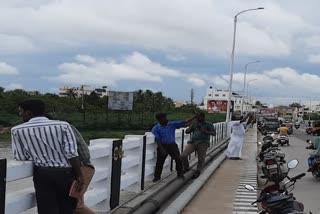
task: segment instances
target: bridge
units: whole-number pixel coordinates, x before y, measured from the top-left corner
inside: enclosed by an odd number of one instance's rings
[[[98,139],[90,140],[90,144],[89,149],[96,172],[85,196],[85,204],[99,213],[106,213],[112,211],[118,210],[130,201],[142,201],[162,188],[175,181],[175,163],[169,158],[165,161],[163,179],[159,182],[155,184],[152,183],[153,173],[156,160],[156,145],[153,134],[148,132],[143,135],[126,135],[124,139]],[[33,167],[31,162],[25,161],[8,161],[3,158],[0,162],[0,176],[1,180],[0,187],[0,213],[12,214],[19,213],[34,213],[36,204],[35,198],[35,194],[32,181]],[[210,140],[210,148],[207,154],[214,153],[221,153],[222,149],[226,147],[228,136],[226,123],[218,123],[214,125],[217,131],[217,135]],[[185,128],[176,130],[176,141],[182,152],[191,135],[185,133]],[[194,166],[196,159],[196,154],[191,154],[190,160]]]

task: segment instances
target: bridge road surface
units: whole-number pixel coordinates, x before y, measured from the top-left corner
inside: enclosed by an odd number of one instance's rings
[[[242,156],[243,160],[232,160],[226,159],[212,176],[208,180],[202,188],[188,204],[181,213],[184,214],[229,214],[250,214],[257,213],[257,208],[252,206],[250,203],[256,200],[257,196],[255,192],[250,192],[244,188],[244,184],[251,184],[256,187],[257,166],[255,158],[257,153],[257,130],[255,125],[254,128],[249,129],[246,135],[245,142],[242,149]]]
[[[296,182],[295,188],[293,191],[294,195],[298,201],[303,203],[305,208],[305,212],[310,212],[310,211],[314,214],[320,214],[320,179],[314,178],[311,174],[306,172],[308,168],[307,159],[309,155],[310,150],[305,149],[306,146],[310,146],[306,142],[307,139],[313,140],[314,136],[305,134],[305,125],[302,125],[298,130],[294,129],[293,131],[293,135],[290,136],[290,147],[283,146],[285,147],[280,147],[285,154],[286,155],[285,159],[288,161],[292,159],[296,159],[299,161],[299,165],[294,169],[289,172],[289,176],[291,177],[304,172],[307,174],[306,176]]]

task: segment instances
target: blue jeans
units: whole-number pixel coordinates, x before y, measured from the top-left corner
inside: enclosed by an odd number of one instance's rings
[[[308,163],[309,169],[312,165],[312,161],[319,155],[313,154],[315,155],[311,155],[308,159]]]

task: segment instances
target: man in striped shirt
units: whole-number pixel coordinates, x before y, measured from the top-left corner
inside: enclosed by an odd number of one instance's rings
[[[41,100],[35,99],[29,99],[19,104],[19,113],[24,120],[23,124],[13,127],[11,131],[12,145],[15,159],[23,161],[28,160],[34,162],[34,171],[33,178],[36,194],[37,206],[39,214],[72,214],[77,204],[77,199],[73,198],[69,196],[69,191],[73,181],[77,179],[80,192],[83,185],[80,167],[80,163],[77,151],[77,146],[75,137],[71,127],[67,122],[50,120],[43,116],[45,112],[45,105]]]

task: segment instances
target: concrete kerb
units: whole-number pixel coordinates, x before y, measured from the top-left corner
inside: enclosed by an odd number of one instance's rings
[[[162,213],[171,214],[179,214],[184,208],[192,199],[215,171],[221,164],[224,160],[225,160],[226,156],[223,152],[219,157],[215,159],[215,161],[194,181],[179,197]]]

